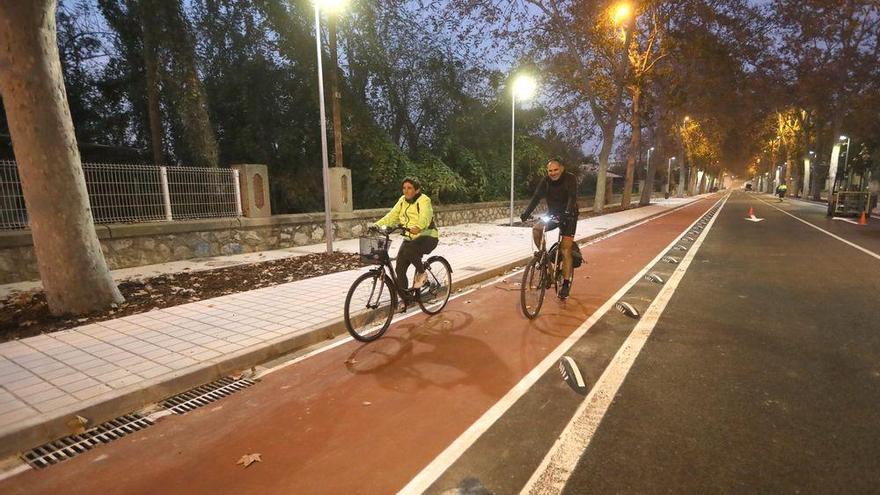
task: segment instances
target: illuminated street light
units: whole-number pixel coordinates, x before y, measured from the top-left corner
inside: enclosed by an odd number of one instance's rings
[[[619,25],[623,23],[627,20],[632,16],[632,8],[630,4],[624,2],[618,4],[613,7],[611,15],[611,20],[615,25]]]
[[[329,165],[326,132],[326,118],[324,98],[322,59],[322,40],[320,23],[321,7],[328,11],[339,11],[344,4],[346,0],[315,0],[315,30],[317,53],[317,63],[319,98],[322,157],[323,192],[324,196],[326,249],[328,254],[332,253],[333,234],[330,208],[329,173]]]
[[[525,100],[531,98],[537,90],[537,84],[535,80],[532,76],[525,74],[521,74],[514,79],[512,86],[512,112],[511,135],[511,149],[510,194],[510,225],[513,225],[514,217],[514,196],[515,148],[515,112],[517,99]]]
[[[341,10],[348,3],[347,0],[316,0],[315,2],[316,6],[327,12],[337,12]]]
[[[523,74],[518,76],[514,81],[512,90],[513,92],[513,97],[523,100],[531,98],[534,94],[538,85],[532,76]]]

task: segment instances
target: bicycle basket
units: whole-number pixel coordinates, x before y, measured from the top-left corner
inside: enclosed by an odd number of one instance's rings
[[[383,237],[362,237],[359,239],[360,243],[360,258],[363,263],[374,264],[381,264],[387,256],[388,245],[391,244],[389,240]]]

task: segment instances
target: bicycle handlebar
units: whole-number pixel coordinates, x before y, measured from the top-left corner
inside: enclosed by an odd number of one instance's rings
[[[388,237],[396,232],[405,233],[409,231],[403,225],[399,225],[395,227],[377,226],[369,226],[368,230],[380,233]]]

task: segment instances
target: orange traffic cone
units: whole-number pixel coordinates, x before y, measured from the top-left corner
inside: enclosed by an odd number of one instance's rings
[[[859,222],[858,221],[859,225],[867,225],[867,220],[866,213],[863,211],[861,214]]]
[[[750,207],[749,210],[748,215],[749,217],[753,217],[754,216],[754,212],[752,207]]]

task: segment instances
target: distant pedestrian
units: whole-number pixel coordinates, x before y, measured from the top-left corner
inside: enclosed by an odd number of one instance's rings
[[[779,202],[783,202],[785,196],[787,192],[787,185],[783,183],[776,188],[776,193],[779,198]]]

